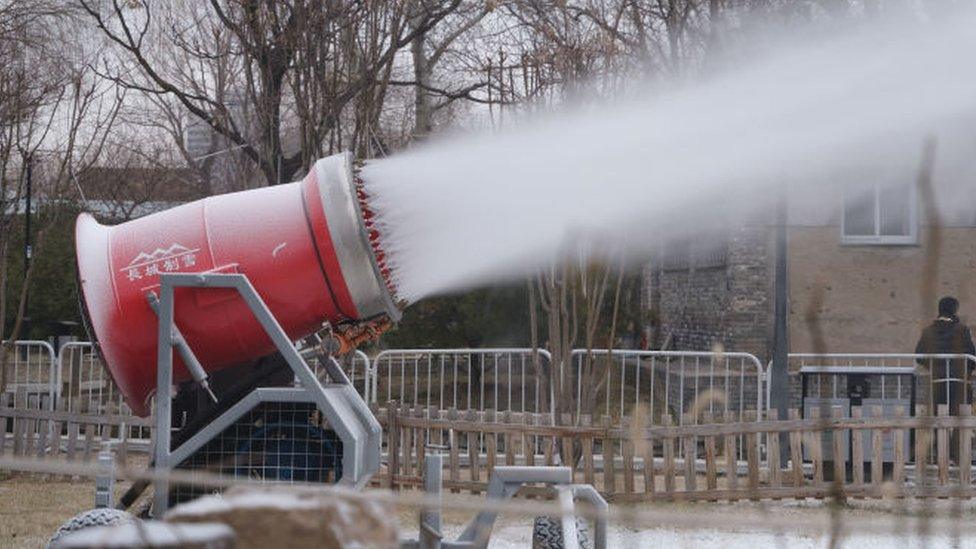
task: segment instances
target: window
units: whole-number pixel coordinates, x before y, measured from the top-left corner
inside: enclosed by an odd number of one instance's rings
[[[728,252],[728,238],[721,235],[708,233],[679,239],[672,239],[665,242],[661,259],[661,268],[666,271],[673,271],[722,267],[726,267]]]
[[[877,184],[862,192],[845,194],[842,221],[842,244],[910,245],[917,243],[917,196],[913,185],[885,185]]]

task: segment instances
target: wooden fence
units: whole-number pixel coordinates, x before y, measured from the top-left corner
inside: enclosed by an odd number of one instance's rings
[[[151,420],[127,415],[95,414],[81,414],[70,412],[32,409],[21,407],[10,407],[6,401],[9,395],[5,395],[0,401],[0,455],[12,455],[18,457],[33,457],[39,459],[63,459],[86,462],[92,460],[104,442],[111,441],[119,462],[125,464],[130,453],[148,453],[148,439],[142,438],[151,426]]]
[[[572,467],[575,481],[593,485],[612,501],[680,501],[848,497],[976,497],[972,480],[973,444],[976,415],[970,405],[962,407],[953,417],[943,404],[934,416],[921,405],[911,417],[904,408],[882,418],[880,407],[853,408],[848,416],[838,407],[802,420],[794,409],[786,419],[729,416],[724,422],[706,416],[701,424],[676,426],[664,415],[663,425],[645,426],[637,422],[613,423],[608,416],[576,426],[556,425],[550,415],[405,408],[392,403],[377,413],[384,427],[386,465],[374,481],[393,490],[420,486],[423,460],[427,451],[446,454],[444,486],[451,491],[485,491],[493,467],[500,465],[554,465],[566,462]],[[151,420],[122,415],[88,415],[57,411],[17,409],[0,405],[0,455],[91,461],[104,441],[111,440],[122,464],[132,452],[147,452],[147,440],[131,438],[131,431],[149,429]]]
[[[379,415],[385,429],[387,466],[376,479],[379,484],[395,489],[420,486],[424,453],[437,451],[446,455],[445,489],[483,491],[495,465],[552,465],[568,460],[576,481],[592,484],[611,501],[680,501],[848,497],[973,497],[972,472],[972,445],[976,419],[971,406],[964,406],[957,416],[950,416],[944,404],[934,416],[920,405],[912,417],[903,409],[883,419],[880,407],[853,408],[849,416],[837,406],[822,418],[817,409],[805,420],[793,409],[786,420],[778,420],[774,411],[767,418],[718,422],[711,418],[698,425],[672,426],[666,415],[662,426],[612,425],[607,417],[595,424],[576,426],[553,425],[551,416],[543,414],[444,411],[403,408],[391,402]]]

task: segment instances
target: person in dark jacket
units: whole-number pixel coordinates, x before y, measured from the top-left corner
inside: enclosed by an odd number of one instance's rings
[[[941,299],[938,306],[939,317],[931,324],[924,329],[914,351],[919,354],[976,354],[971,333],[968,327],[960,322],[958,317],[959,301],[953,297],[948,296]],[[975,364],[971,360],[959,359],[933,359],[918,359],[919,364],[929,367],[932,378],[932,405],[949,404],[950,415],[956,415],[960,404],[971,404],[971,394],[969,381]]]

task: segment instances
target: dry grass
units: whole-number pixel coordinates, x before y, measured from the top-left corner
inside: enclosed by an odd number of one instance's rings
[[[0,548],[41,548],[62,523],[79,512],[93,508],[94,484],[90,479],[72,481],[25,474],[11,475],[0,472]],[[782,524],[823,524],[829,520],[830,506],[822,501],[757,502],[678,504],[616,504],[613,509],[619,513],[616,524],[621,527],[636,530],[659,527],[744,531],[770,529],[769,519]],[[953,525],[965,525],[963,539],[972,539],[976,533],[970,525],[976,520],[976,501],[957,502],[936,500],[918,501],[854,500],[844,507],[840,517],[846,529],[872,526],[871,531],[905,532],[919,531],[930,516],[932,521],[926,528],[934,532],[949,532]],[[454,535],[475,514],[458,503],[475,503],[485,501],[484,495],[444,493],[444,527]],[[396,517],[405,536],[416,537],[418,509],[399,504]],[[510,512],[501,514],[497,528],[519,524],[529,529],[533,518]],[[669,516],[694,517],[691,523],[686,520],[679,525],[663,517]],[[655,519],[638,516],[647,511],[665,513]],[[116,488],[119,494],[127,486],[127,482],[118,482]],[[635,516],[628,520],[628,511],[634,512]],[[794,528],[785,528],[784,532],[789,533]]]
[[[0,473],[0,548],[32,548],[43,547],[49,538],[64,521],[78,513],[92,508],[94,504],[94,484],[91,480],[75,481],[43,477],[36,475]],[[116,488],[120,495],[124,486],[117,484]]]

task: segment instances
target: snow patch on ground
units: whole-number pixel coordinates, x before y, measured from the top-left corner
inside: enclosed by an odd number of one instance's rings
[[[773,532],[734,532],[709,529],[691,531],[662,528],[634,530],[621,527],[611,526],[608,538],[608,548],[645,548],[662,547],[670,549],[687,548],[755,549],[767,547],[794,549],[819,549],[829,547],[830,541],[829,536],[820,536],[789,534],[777,534]],[[876,535],[852,536],[843,539],[839,546],[843,548],[860,549],[877,549],[893,547],[904,548],[948,548],[953,547],[976,548],[976,538],[962,538],[957,543],[949,536],[927,536],[923,539],[917,536],[903,537]],[[512,525],[499,528],[494,531],[489,548],[494,549],[511,549],[527,547],[531,542],[531,526]]]
[[[802,533],[782,533],[755,530],[737,531],[714,529],[687,530],[663,527],[641,529],[610,525],[607,548],[638,548],[697,549],[701,548],[730,549],[756,549],[769,547],[780,549],[824,549],[830,547],[830,536]],[[963,537],[956,539],[949,535],[938,535],[931,533],[921,536],[915,532],[893,532],[889,535],[875,534],[845,536],[839,544],[839,548],[858,549],[907,548],[911,549],[976,548],[976,536]],[[490,549],[522,549],[531,545],[532,528],[530,520],[527,524],[513,523],[496,526],[491,535]],[[445,529],[446,539],[455,540],[463,529],[456,525],[449,525]]]
[[[267,508],[271,507],[281,510],[306,510],[315,509],[319,505],[316,501],[298,496],[294,494],[273,492],[257,492],[229,495],[216,494],[199,498],[190,502],[174,507],[167,516],[171,518],[185,516],[215,514],[243,508]]]

